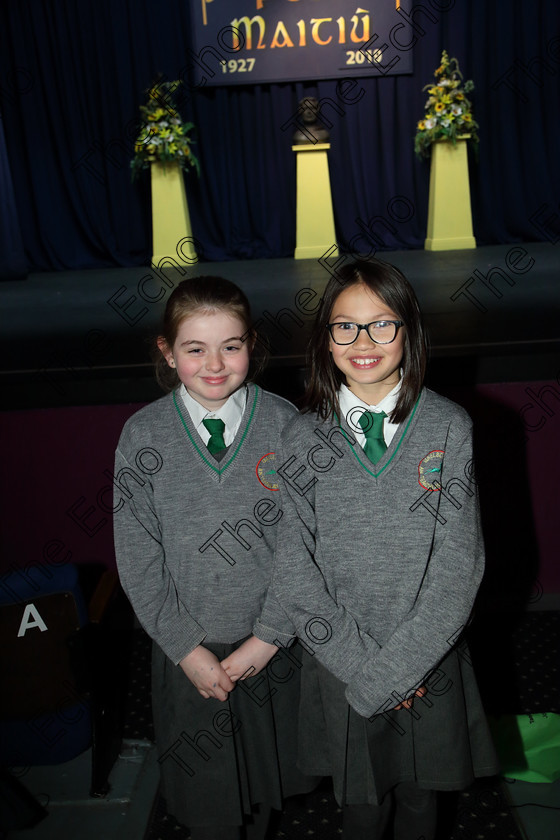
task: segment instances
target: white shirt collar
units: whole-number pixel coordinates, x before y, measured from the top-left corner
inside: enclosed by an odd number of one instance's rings
[[[402,371],[401,378],[391,391],[376,405],[369,405],[354,394],[345,384],[341,384],[338,394],[339,403],[341,415],[345,418],[348,425],[362,447],[365,443],[365,437],[358,423],[358,418],[362,409],[377,412],[384,411],[387,417],[383,425],[384,438],[388,446],[391,441],[399,424],[391,423],[389,419],[396,405],[402,382]],[[356,408],[361,410],[356,412]]]
[[[343,412],[342,401],[349,411],[352,407],[359,406],[374,412],[384,411],[388,416],[393,411],[396,405],[402,382],[402,377],[391,391],[377,404],[369,405],[358,397],[344,384],[341,385],[339,392],[339,400],[341,411],[346,417],[347,410]]]
[[[210,411],[193,398],[182,383],[179,392],[185,406],[199,435],[206,445],[211,435],[202,422],[204,419],[211,418],[222,419],[225,425],[224,440],[227,447],[231,444],[237,433],[245,410],[247,398],[247,387],[243,386],[236,390],[218,410]]]

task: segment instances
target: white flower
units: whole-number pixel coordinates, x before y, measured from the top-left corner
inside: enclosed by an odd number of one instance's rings
[[[159,120],[159,125],[161,128],[165,128],[168,127],[168,122],[165,120],[161,120],[160,122]]]
[[[431,129],[435,127],[436,123],[436,122],[435,118],[429,118],[425,120],[425,126],[427,129]]]
[[[452,113],[456,116],[460,115],[462,113],[462,109],[459,105],[455,104],[453,104],[451,108]]]
[[[442,126],[447,127],[451,124],[451,120],[448,118],[446,118],[441,121]]]
[[[452,81],[448,79],[444,79],[437,83],[441,86],[443,86],[447,87],[451,85],[452,85]]]

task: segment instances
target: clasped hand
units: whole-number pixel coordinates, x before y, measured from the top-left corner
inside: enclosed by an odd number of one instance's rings
[[[278,649],[276,645],[267,643],[252,635],[238,648],[220,663],[232,681],[244,680],[248,677],[257,675],[268,663],[277,652]]]
[[[178,663],[185,674],[202,696],[206,699],[213,697],[221,701],[225,701],[230,691],[234,689],[234,684],[223,668],[218,658],[209,650],[200,644],[189,654]]]
[[[235,688],[235,682],[257,674],[265,667],[277,651],[277,647],[262,641],[256,637],[252,636],[221,662],[213,653],[202,645],[197,646],[193,651],[181,660],[179,664],[185,674],[204,699],[214,698],[224,702],[229,694]]]

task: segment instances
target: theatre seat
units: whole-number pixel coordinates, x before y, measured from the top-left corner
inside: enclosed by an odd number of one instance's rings
[[[67,563],[59,567],[39,565],[19,569],[13,566],[10,572],[0,578],[0,670],[5,688],[0,693],[0,761],[3,767],[14,767],[56,764],[68,761],[92,746],[92,765],[91,796],[103,796],[108,790],[107,778],[118,752],[122,735],[122,705],[124,694],[123,662],[131,624],[128,603],[122,594],[116,573]]]

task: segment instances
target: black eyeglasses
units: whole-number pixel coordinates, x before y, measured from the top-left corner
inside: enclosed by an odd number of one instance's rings
[[[354,343],[357,339],[361,330],[365,330],[373,342],[380,344],[387,344],[391,343],[395,340],[399,328],[404,326],[404,322],[399,320],[380,320],[371,322],[367,324],[359,324],[351,322],[342,322],[327,324],[327,328],[334,343],[338,345],[348,345]]]

